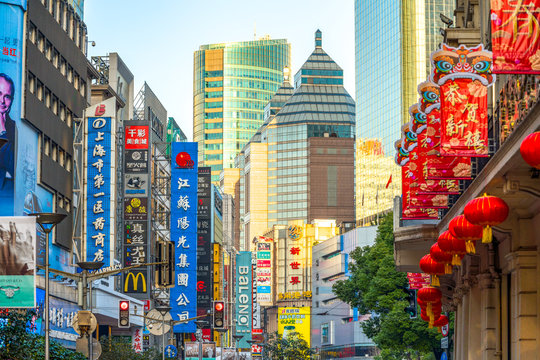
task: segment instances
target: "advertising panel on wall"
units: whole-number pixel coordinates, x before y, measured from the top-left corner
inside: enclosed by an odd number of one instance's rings
[[[79,336],[73,328],[73,321],[78,311],[81,310],[77,304],[51,296],[49,299],[50,323],[50,336],[68,348],[75,348],[76,341]],[[40,335],[44,335],[45,329],[45,325],[43,321],[43,314],[45,294],[44,290],[38,288],[36,293],[37,303],[37,316],[34,323],[36,332]]]
[[[239,348],[251,348],[247,340],[251,340],[252,326],[252,254],[248,251],[240,251],[236,256],[236,335],[241,335],[243,336],[238,345]]]
[[[35,307],[35,273],[36,269],[35,258],[36,234],[36,224],[35,217],[0,217],[0,239],[2,239],[0,246],[0,285],[0,308],[24,308]]]
[[[123,266],[129,266],[142,264],[150,262],[150,215],[150,203],[149,158],[148,154],[151,142],[150,127],[148,121],[130,121],[125,123],[124,136],[124,173],[123,224],[124,233],[123,250]],[[124,274],[124,280],[123,291],[137,298],[147,299],[150,291],[150,273],[147,265],[131,270]]]
[[[289,333],[296,332],[306,341],[309,348],[311,335],[310,322],[310,307],[278,307],[278,334],[285,338],[287,337]]]
[[[14,213],[14,207],[16,182],[24,183],[24,176],[16,176],[16,169],[17,149],[25,148],[26,141],[21,136],[19,128],[29,127],[21,121],[22,97],[22,69],[23,65],[24,13],[26,6],[26,0],[1,0],[0,5],[0,46],[3,50],[0,54],[0,92],[2,99],[0,106],[0,216],[23,215]]]
[[[103,261],[105,267],[111,265],[111,249],[114,249],[114,228],[113,217],[115,213],[114,189],[115,169],[115,136],[116,122],[114,117],[116,112],[116,103],[110,99],[87,109],[86,134],[86,167],[85,171],[86,189],[86,215],[85,219],[86,227],[86,261]]]
[[[172,145],[171,164],[171,240],[176,243],[175,254],[175,286],[170,290],[171,308],[171,314],[175,320],[189,319],[196,316],[197,306],[197,293],[196,289],[197,273],[197,202],[198,181],[197,160],[198,143],[193,142],[173,142]],[[194,321],[173,326],[175,333],[194,333],[196,329]]]
[[[260,236],[258,238],[256,255],[257,263],[256,271],[257,291],[257,300],[261,306],[272,306],[272,272],[273,250],[273,239]]]

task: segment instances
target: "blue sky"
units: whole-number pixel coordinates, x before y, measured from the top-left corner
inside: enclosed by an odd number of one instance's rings
[[[161,0],[153,1],[143,0],[86,0],[84,20],[88,28],[89,41],[96,41],[96,47],[89,46],[89,55],[105,55],[110,52],[117,52],[135,76],[135,92],[139,91],[145,80],[166,108],[169,116],[173,116],[187,136],[192,139],[192,104],[193,52],[204,44],[252,40],[255,28],[257,37],[269,34],[273,39],[286,38],[291,43],[292,55],[292,74],[296,72],[314,49],[314,32],[319,28],[323,33],[323,48],[344,70],[346,90],[354,97],[354,0],[276,0],[267,1],[251,0]]]

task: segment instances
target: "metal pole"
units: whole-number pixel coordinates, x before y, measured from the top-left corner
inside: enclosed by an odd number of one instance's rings
[[[164,343],[165,333],[164,328],[165,322],[163,319],[162,324],[162,332],[163,330],[162,339],[162,359],[165,360],[165,354],[164,347],[165,349]]]
[[[45,307],[44,311],[45,311],[44,315],[45,327],[45,360],[49,360],[50,356],[49,351],[50,353],[49,346],[50,342],[49,325],[49,243],[50,231],[45,231],[47,235],[47,242],[45,248]]]
[[[88,337],[88,345],[89,351],[88,360],[92,360],[93,356],[93,339],[92,332],[89,332]],[[91,313],[92,311],[92,285],[93,281],[92,279],[88,285],[89,287],[88,299],[89,309]],[[85,292],[86,290],[86,286],[84,290]],[[85,270],[83,271],[87,271],[89,270]]]
[[[201,335],[199,339],[199,349],[198,356],[199,360],[202,360],[202,328],[201,330]]]

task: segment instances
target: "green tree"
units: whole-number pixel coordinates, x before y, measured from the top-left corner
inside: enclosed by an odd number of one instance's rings
[[[436,329],[429,329],[428,324],[420,319],[411,320],[404,310],[408,305],[405,294],[402,289],[408,285],[406,274],[395,270],[393,247],[394,240],[393,233],[393,219],[391,213],[383,219],[378,228],[375,243],[371,246],[355,249],[350,255],[354,261],[349,265],[351,276],[347,279],[336,282],[333,287],[334,293],[343,301],[353,307],[357,307],[361,313],[372,314],[370,319],[361,323],[364,333],[374,341],[380,350],[380,358],[386,360],[409,358],[421,358],[433,352],[438,360],[440,356],[440,336]]]
[[[161,360],[162,356],[156,349],[152,348],[140,353],[135,352],[132,347],[132,343],[128,339],[119,337],[114,337],[111,339],[105,336],[101,338],[102,354],[99,360]]]
[[[28,331],[32,326],[32,321],[37,313],[33,310],[12,311],[3,310],[0,314],[0,359],[5,360],[17,359],[36,360],[41,360],[45,358],[45,341],[44,336],[33,334]],[[86,358],[81,354],[65,348],[56,341],[51,340],[50,345],[49,352],[51,360],[85,360]]]
[[[267,344],[264,348],[264,360],[299,360],[312,359],[313,351],[308,346],[307,342],[296,332],[291,332],[284,338],[276,333],[270,335]]]

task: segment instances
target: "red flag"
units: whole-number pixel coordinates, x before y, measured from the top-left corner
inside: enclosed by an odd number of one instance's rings
[[[386,188],[387,190],[392,181],[392,174],[391,174],[386,185]]]

